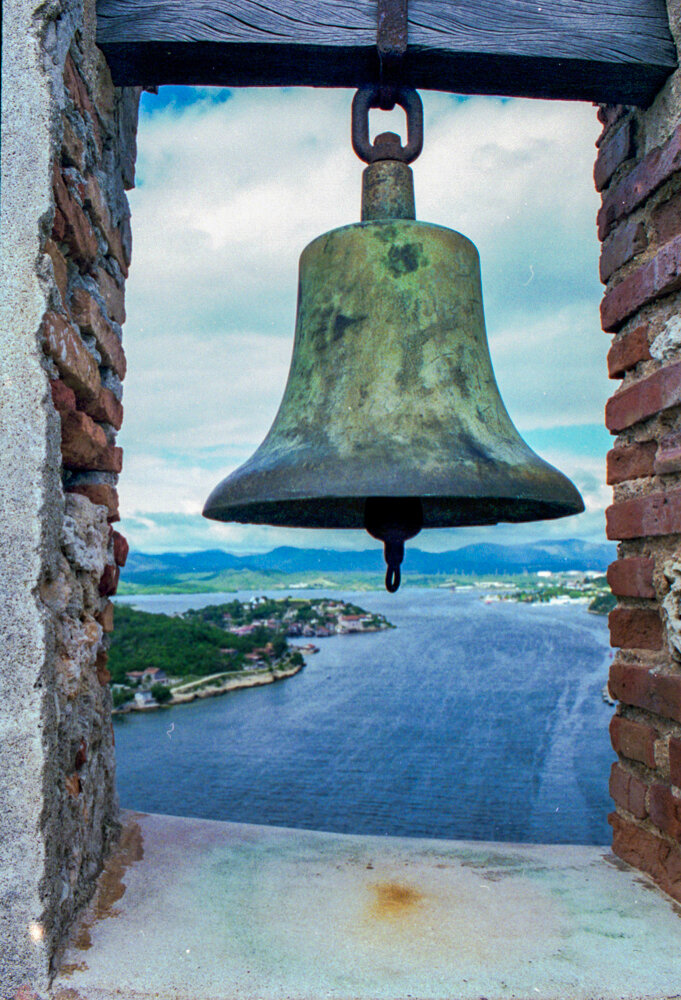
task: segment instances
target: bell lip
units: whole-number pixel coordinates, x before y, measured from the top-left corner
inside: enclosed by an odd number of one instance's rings
[[[419,497],[423,506],[423,528],[459,527],[503,523],[526,523],[534,521],[552,520],[581,513],[585,510],[582,497],[570,481],[566,480],[572,489],[561,499],[548,499],[536,496],[456,496],[386,493],[373,492],[372,497],[408,498]],[[220,503],[210,495],[201,514],[208,519],[230,523],[248,523],[284,527],[347,529],[364,529],[364,507],[367,496],[310,496]],[[454,514],[448,513],[446,508],[451,508]]]

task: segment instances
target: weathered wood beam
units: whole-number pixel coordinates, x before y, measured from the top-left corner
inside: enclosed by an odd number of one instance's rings
[[[403,81],[417,88],[456,92],[566,99],[647,105],[677,63],[664,0],[409,0],[409,46],[403,70]],[[353,87],[376,79],[376,0],[99,0],[97,41],[107,56],[116,85],[181,84],[235,86],[292,86]]]

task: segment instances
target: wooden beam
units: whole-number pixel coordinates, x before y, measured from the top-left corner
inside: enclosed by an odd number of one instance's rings
[[[580,100],[648,105],[677,63],[664,0],[409,0],[409,45],[402,79],[416,88],[456,92]],[[376,80],[376,0],[99,0],[97,41],[107,57],[116,85],[194,84],[228,86],[292,86],[353,87]]]

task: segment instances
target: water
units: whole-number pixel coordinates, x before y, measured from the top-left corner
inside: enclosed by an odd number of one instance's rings
[[[383,612],[398,628],[387,632],[319,639],[320,653],[309,657],[302,673],[279,683],[152,713],[118,717],[115,729],[121,805],[145,811],[343,832],[511,841],[599,844],[609,843],[607,780],[613,756],[606,727],[613,710],[601,700],[610,656],[606,618],[588,614],[583,605],[553,606],[483,603],[479,593],[404,588],[395,595],[379,592],[340,595],[371,611]],[[138,608],[166,613],[231,599],[234,594],[130,598]],[[293,591],[297,596],[321,596],[318,591]]]

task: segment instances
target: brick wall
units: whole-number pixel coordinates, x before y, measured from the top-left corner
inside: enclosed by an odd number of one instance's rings
[[[607,536],[619,542],[617,561],[610,566],[607,579],[619,603],[610,616],[611,644],[618,649],[610,672],[610,692],[620,701],[611,726],[612,745],[619,756],[611,771],[613,850],[623,859],[651,875],[662,888],[681,902],[681,81],[678,71],[668,82],[651,108],[644,111],[610,106],[600,108],[599,117],[603,125],[593,177],[603,198],[597,224],[602,246],[599,274],[606,287],[601,307],[602,327],[613,338],[608,357],[609,376],[618,383],[606,407],[606,424],[615,439],[607,458],[607,480],[613,487],[613,502],[606,512]],[[681,38],[678,21],[670,10],[677,46]]]

